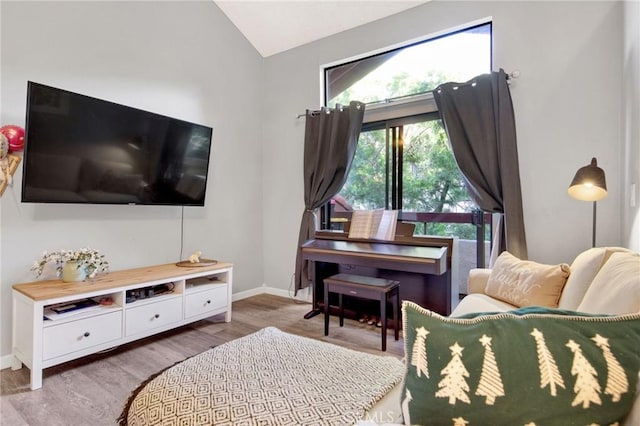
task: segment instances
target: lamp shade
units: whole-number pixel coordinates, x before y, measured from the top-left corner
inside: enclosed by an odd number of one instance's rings
[[[598,201],[606,197],[607,193],[605,174],[603,170],[597,166],[597,161],[595,157],[591,159],[591,164],[580,168],[575,175],[568,190],[569,195],[576,199],[584,201]]]

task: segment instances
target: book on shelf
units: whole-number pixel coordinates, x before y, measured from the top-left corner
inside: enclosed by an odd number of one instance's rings
[[[389,210],[378,209],[374,210],[355,210],[352,215],[348,238],[384,240],[387,241],[394,241],[398,215],[398,210]]]
[[[47,306],[44,310],[44,318],[51,320],[57,320],[87,312],[100,309],[102,305],[97,301],[89,298],[87,299],[83,299],[71,302],[67,302],[59,304]]]

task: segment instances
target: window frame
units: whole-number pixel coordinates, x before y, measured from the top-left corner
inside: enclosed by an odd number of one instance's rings
[[[328,107],[328,96],[327,71],[342,66],[412,47],[426,42],[433,41],[477,28],[489,24],[490,41],[489,64],[493,70],[493,18],[489,16],[454,27],[446,29],[417,38],[350,57],[321,65],[320,72],[321,105]],[[413,115],[421,113],[431,113],[437,111],[437,106],[433,97],[432,91],[407,95],[366,103],[364,123],[381,120],[380,118],[368,116],[367,111],[385,110],[398,117],[402,116],[398,114]]]
[[[386,144],[389,145],[389,129],[392,124],[409,124],[422,121],[441,119],[432,91],[426,92],[408,95],[367,103],[364,114],[362,131],[367,131],[379,129],[386,129]],[[351,63],[405,49],[417,45],[471,30],[488,24],[490,37],[489,62],[489,69],[493,70],[493,18],[490,16],[411,40],[382,48],[362,54],[330,63],[320,65],[320,80],[321,104],[327,107],[329,92],[327,82],[328,70]],[[456,213],[457,217],[451,223],[470,223],[476,226],[477,258],[477,267],[484,267],[484,237],[486,224],[490,225],[490,243],[493,244],[493,233],[491,215],[478,210],[468,213]],[[452,213],[406,212],[400,211],[399,220],[420,221],[429,218],[436,222],[438,217],[447,217]],[[330,229],[331,213],[330,201],[322,209],[323,225]],[[385,205],[389,206],[389,188],[385,189]],[[388,178],[386,184],[390,184]],[[389,156],[387,152],[387,162]]]

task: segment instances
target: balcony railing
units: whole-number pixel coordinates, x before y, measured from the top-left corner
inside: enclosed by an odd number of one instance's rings
[[[489,235],[493,235],[491,213],[484,213],[478,209],[472,212],[458,213],[401,212],[399,216],[399,220],[423,225],[426,230],[426,225],[432,223],[459,224],[470,224],[474,226],[476,230],[476,267],[484,268],[486,256],[486,241],[485,237],[488,225],[489,229]],[[340,224],[340,219],[347,220],[351,219],[352,212],[348,211],[328,211],[323,207],[321,214],[322,229],[333,229]]]

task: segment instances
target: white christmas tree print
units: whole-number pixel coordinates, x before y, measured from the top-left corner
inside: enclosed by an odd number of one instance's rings
[[[549,386],[551,395],[556,397],[557,393],[556,385],[564,389],[565,389],[565,385],[554,358],[548,348],[544,339],[544,335],[535,327],[530,334],[534,337],[536,344],[540,376],[540,388],[543,389],[547,386]]]
[[[453,426],[464,426],[470,423],[464,419],[465,418],[459,417],[457,418],[453,418]]]
[[[606,362],[608,371],[607,382],[605,390],[605,394],[612,396],[612,401],[616,402],[620,401],[621,395],[627,392],[629,387],[627,378],[623,368],[610,350],[608,339],[598,334],[597,334],[592,339],[602,351]]]
[[[500,373],[496,361],[494,353],[492,349],[491,342],[492,338],[484,335],[479,340],[485,349],[481,374],[479,383],[475,395],[486,396],[485,405],[493,405],[495,401],[496,397],[505,395]]]
[[[405,395],[405,399],[402,401],[401,406],[403,417],[404,424],[409,425],[411,425],[409,407],[409,403],[412,399],[412,397],[411,392],[407,388]]]
[[[597,379],[597,372],[583,355],[580,345],[570,339],[566,345],[570,348],[574,355],[571,371],[572,375],[576,376],[576,381],[574,387],[574,391],[576,396],[572,403],[572,406],[582,404],[582,408],[589,408],[591,403],[601,405],[601,401],[600,397],[601,389]]]
[[[436,392],[436,397],[440,397],[449,398],[449,404],[454,405],[459,400],[468,404],[470,403],[469,396],[465,393],[470,390],[465,378],[470,376],[461,359],[463,347],[459,346],[456,341],[450,348],[452,355],[452,359],[441,372],[444,377],[438,384],[440,390]]]
[[[426,336],[430,333],[422,326],[416,329],[416,333],[417,333],[412,352],[411,365],[415,366],[417,370],[417,376],[421,378],[421,374],[424,374],[426,378],[429,378],[428,368],[428,364],[426,352]]]

